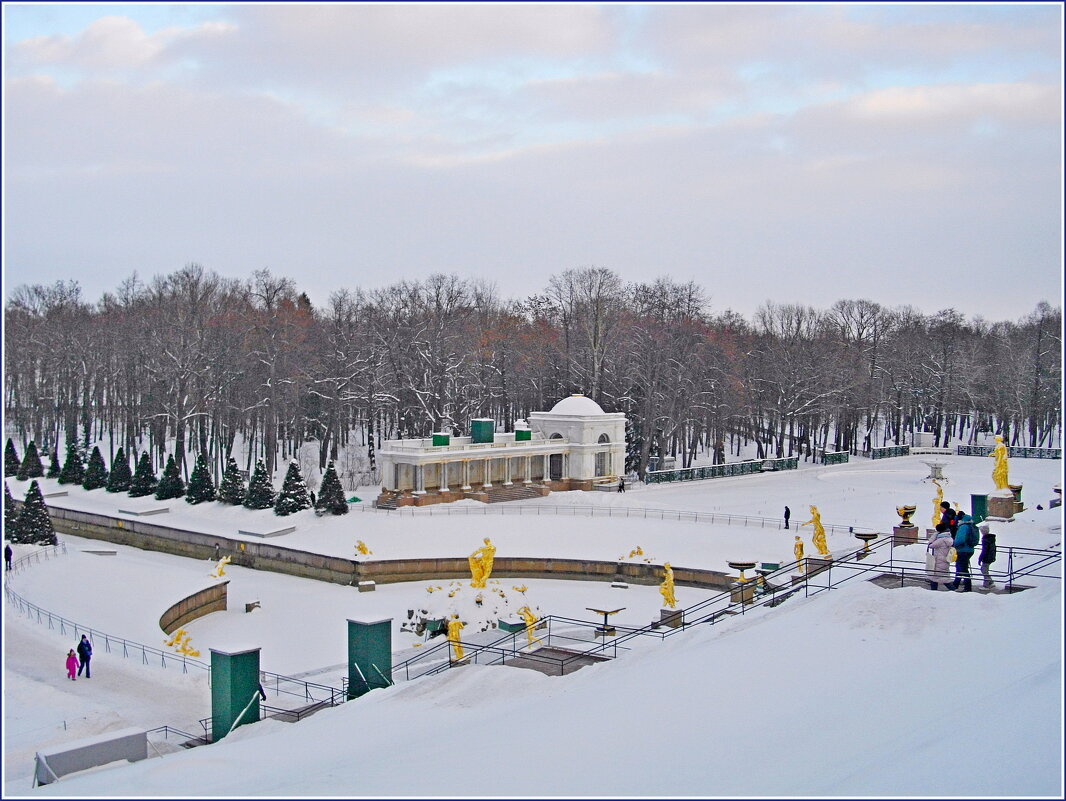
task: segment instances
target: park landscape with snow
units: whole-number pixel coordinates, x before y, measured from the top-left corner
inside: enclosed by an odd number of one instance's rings
[[[934,592],[918,585],[890,588],[855,580],[836,588],[637,645],[612,660],[557,677],[515,668],[474,664],[388,687],[292,724],[269,719],[241,727],[218,743],[69,776],[45,787],[31,787],[35,750],[126,727],[195,729],[212,711],[205,672],[148,665],[97,646],[91,681],[67,682],[62,663],[74,640],[4,604],[4,796],[326,796],[775,795],[1056,796],[1062,793],[1062,590],[1060,561],[1011,594]],[[920,455],[824,467],[803,463],[795,471],[632,488],[625,494],[558,492],[544,499],[489,507],[470,501],[400,514],[361,507],[342,517],[317,517],[308,509],[285,519],[297,530],[274,541],[289,547],[352,559],[361,540],[372,552],[363,559],[467,556],[490,536],[500,556],[638,560],[729,572],[729,560],[790,563],[794,533],[801,534],[812,556],[808,505],[819,507],[835,555],[860,546],[846,527],[886,533],[899,521],[895,506],[915,504],[914,523],[929,526],[936,493]],[[339,687],[346,668],[346,620],[391,618],[394,662],[436,643],[403,628],[409,611],[440,604],[455,589],[449,610],[470,618],[470,592],[451,580],[380,585],[372,592],[229,565],[229,608],[187,624],[191,644],[208,660],[210,649],[261,648],[261,669]],[[212,583],[215,563],[107,544],[114,556],[94,554],[101,543],[62,534],[65,553],[5,576],[9,588],[28,601],[94,631],[160,648],[159,616],[173,601]],[[538,613],[593,620],[588,608],[624,608],[611,622],[639,628],[657,618],[663,602],[656,586],[505,578],[491,585],[508,613],[524,603]],[[1000,546],[1061,550],[1062,508],[1047,508],[1063,471],[1059,460],[1011,459],[1011,482],[1022,485],[1027,508],[1011,523],[992,523]],[[213,503],[195,506],[168,500],[167,525],[227,536],[273,514]],[[990,459],[954,456],[947,458],[945,498],[968,509],[970,495],[992,489]],[[74,489],[51,504],[101,514],[154,502]],[[715,593],[678,585],[679,608],[699,603]],[[924,544],[893,548],[895,558],[924,564]],[[713,513],[714,523],[671,518],[670,509]],[[780,528],[784,505],[792,508],[792,530]],[[8,480],[13,495],[20,498],[29,483]],[[16,559],[36,548],[20,544]]]

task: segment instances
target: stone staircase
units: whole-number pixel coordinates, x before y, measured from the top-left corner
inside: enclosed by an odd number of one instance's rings
[[[395,510],[397,507],[397,500],[402,497],[402,493],[388,490],[383,490],[375,502],[375,507],[379,509]]]
[[[544,488],[537,484],[527,486],[516,484],[511,487],[495,486],[485,491],[486,503],[493,503],[538,498],[544,495]]]

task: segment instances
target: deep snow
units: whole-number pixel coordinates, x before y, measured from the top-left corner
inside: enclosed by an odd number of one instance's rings
[[[1031,590],[1009,595],[934,593],[917,587],[886,590],[864,581],[676,636],[562,678],[530,671],[474,665],[382,690],[294,725],[268,721],[240,728],[222,742],[140,763],[67,777],[53,786],[29,790],[34,750],[125,726],[173,725],[189,730],[211,711],[204,675],[141,665],[97,650],[91,681],[67,682],[63,673],[67,639],[4,608],[4,795],[152,796],[425,795],[439,796],[652,795],[952,795],[1059,796],[1062,792],[1062,587],[1058,579],[1035,579]],[[886,530],[898,520],[894,506],[913,502],[918,526],[928,525],[936,489],[922,480],[929,470],[916,456],[776,474],[647,487],[619,494],[567,493],[525,504],[527,514],[488,515],[357,512],[341,518],[317,518],[308,511],[284,519],[299,530],[273,542],[350,557],[359,538],[379,557],[467,555],[491,535],[498,555],[615,559],[639,545],[653,562],[724,570],[729,559],[790,561],[792,536],[814,502],[826,523]],[[348,617],[392,617],[397,652],[422,640],[398,630],[407,610],[429,602],[426,586],[450,587],[447,581],[380,586],[372,593],[229,566],[230,608],[185,626],[200,652],[241,642],[261,645],[263,669],[338,685],[345,659],[344,625]],[[211,583],[213,563],[113,546],[116,557],[84,553],[102,543],[65,536],[69,552],[10,578],[12,589],[36,604],[100,630],[161,648],[158,615],[179,596]],[[626,606],[615,622],[642,626],[657,615],[662,602],[656,587],[611,588],[607,583],[501,579],[501,591],[544,612],[590,618],[584,607]],[[1062,509],[1046,510],[1052,484],[1061,481],[1062,462],[1013,459],[1010,481],[1023,484],[1028,511],[996,530],[1000,546],[1061,547]],[[785,503],[792,508],[793,530],[630,518],[536,516],[534,509],[562,505],[705,510],[778,519]],[[212,504],[193,508],[179,499],[161,521],[232,536],[253,520],[267,526],[281,518]],[[990,491],[990,459],[949,457],[947,498],[968,505],[969,493]],[[108,513],[145,500],[72,490],[49,503]],[[688,607],[709,593],[678,586],[679,605]],[[829,535],[831,551],[857,546],[845,533]],[[920,561],[921,545],[895,550]],[[246,615],[243,602],[260,599],[263,608]],[[800,530],[811,556],[810,526]],[[26,489],[8,480],[16,498]]]

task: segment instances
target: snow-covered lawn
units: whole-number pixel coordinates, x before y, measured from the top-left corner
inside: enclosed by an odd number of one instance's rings
[[[475,665],[376,692],[293,725],[269,721],[240,728],[223,742],[130,766],[67,777],[51,787],[29,790],[35,749],[127,726],[173,725],[194,732],[211,708],[203,672],[184,674],[95,649],[93,679],[68,682],[62,664],[72,640],[4,608],[4,795],[154,796],[285,795],[1058,795],[1062,787],[1062,587],[1058,579],[1036,579],[1034,589],[1012,595],[934,593],[920,588],[882,589],[865,581],[683,634],[564,677]],[[929,525],[935,494],[920,456],[778,473],[631,489],[625,494],[561,493],[499,513],[470,502],[403,515],[370,511],[320,519],[308,511],[285,518],[238,508],[171,501],[158,522],[234,537],[238,528],[296,525],[298,530],[272,543],[351,558],[360,539],[380,558],[468,555],[490,535],[498,555],[614,560],[639,546],[652,563],[725,570],[728,560],[792,561],[792,535],[801,533],[812,556],[807,505],[818,505],[824,523],[890,531],[898,504],[916,504],[915,523]],[[393,649],[408,654],[423,638],[399,631],[408,611],[436,603],[454,586],[447,581],[381,585],[373,592],[239,568],[228,566],[230,612],[209,614],[185,627],[206,661],[211,647],[261,646],[263,669],[339,686],[346,656],[347,618],[393,618]],[[162,648],[158,617],[174,600],[214,582],[211,563],[65,536],[67,554],[8,577],[12,589],[35,604],[100,631]],[[626,608],[613,622],[641,626],[658,617],[662,599],[656,587],[612,588],[608,583],[502,579],[495,588],[543,613],[595,619],[585,608]],[[1062,510],[1045,508],[1061,475],[1061,461],[1011,460],[1011,482],[1023,483],[1027,512],[994,530],[1003,546],[1061,547]],[[699,510],[779,519],[785,503],[791,507],[793,530],[627,517],[537,515],[536,510],[562,505]],[[991,490],[991,459],[951,456],[945,497],[969,509],[969,494]],[[107,514],[155,501],[71,489],[49,504]],[[689,607],[711,593],[678,586],[678,604]],[[830,550],[853,549],[858,542],[841,532],[827,537]],[[22,498],[26,484],[8,479],[14,497]],[[259,600],[262,608],[244,613],[249,600]],[[113,548],[114,557],[86,552]]]

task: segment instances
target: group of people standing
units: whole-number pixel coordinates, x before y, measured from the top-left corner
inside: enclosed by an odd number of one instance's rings
[[[87,636],[83,634],[80,641],[75,649],[70,649],[66,661],[67,675],[70,680],[76,680],[76,676],[81,676],[84,670],[85,678],[91,678],[90,667],[90,662],[92,654],[92,646],[90,641]]]
[[[933,555],[933,567],[930,574],[930,589],[937,590],[941,582],[948,590],[958,590],[961,584],[963,593],[972,591],[972,576],[970,570],[970,562],[975,552],[978,541],[977,527],[972,517],[964,512],[953,510],[946,500],[940,504],[942,511],[941,518],[927,547],[927,551]],[[980,536],[981,553],[979,563],[983,577],[983,586],[988,590],[996,585],[991,579],[989,567],[996,559],[996,537],[985,529]],[[953,581],[947,582],[952,555],[954,550],[955,574]]]

